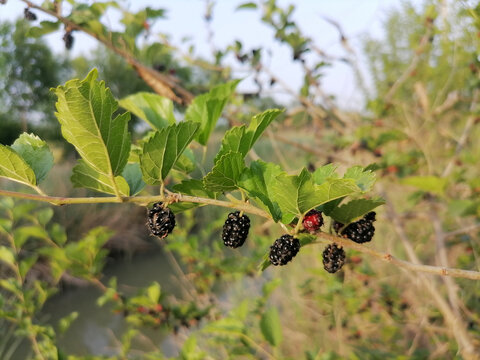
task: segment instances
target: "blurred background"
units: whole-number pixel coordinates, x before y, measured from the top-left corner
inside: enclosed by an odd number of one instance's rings
[[[96,15],[103,33],[122,38],[112,44],[196,96],[232,79],[243,79],[218,124],[208,148],[193,147],[194,177],[209,171],[224,133],[230,126],[248,123],[253,115],[271,107],[287,109],[255,146],[254,156],[280,164],[289,173],[334,164],[341,172],[351,165],[369,166],[378,178],[374,193],[387,201],[377,212],[375,237],[369,247],[414,263],[479,271],[480,191],[479,43],[480,35],[480,7],[477,1],[444,0],[290,1],[118,1],[98,10],[92,1],[62,1],[61,13],[87,30],[95,31],[89,16]],[[228,211],[206,206],[177,214],[177,229],[165,242],[150,237],[145,226],[146,209],[132,204],[72,205],[57,208],[4,198],[0,204],[0,225],[9,231],[0,232],[2,242],[10,233],[30,239],[26,259],[41,247],[38,233],[17,229],[34,227],[51,238],[80,242],[93,227],[104,226],[113,231],[102,247],[105,266],[96,281],[82,281],[72,276],[51,277],[52,262],[33,260],[28,280],[39,283],[48,300],[25,318],[39,326],[37,335],[49,358],[200,359],[478,359],[480,352],[480,281],[434,276],[405,270],[349,249],[347,265],[334,276],[323,270],[321,245],[307,246],[287,268],[257,269],[273,240],[283,233],[279,225],[253,217],[248,243],[240,250],[225,249],[219,237]],[[22,132],[33,132],[49,143],[56,164],[42,187],[46,194],[73,197],[93,195],[91,191],[73,188],[69,180],[77,155],[61,136],[51,89],[73,78],[83,78],[94,67],[118,100],[141,91],[154,91],[127,60],[81,30],[72,31],[73,45],[65,42],[66,27],[47,29],[54,16],[31,7],[36,19],[25,19],[26,1],[10,0],[0,3],[0,144],[11,145]],[[2,291],[0,359],[23,359],[33,357],[30,342],[18,323],[8,321],[12,299]],[[140,143],[150,128],[135,115],[129,124],[133,139]],[[22,190],[19,186],[0,179],[1,189]],[[186,104],[175,104],[175,117],[182,119]],[[48,1],[35,3],[53,11]]]

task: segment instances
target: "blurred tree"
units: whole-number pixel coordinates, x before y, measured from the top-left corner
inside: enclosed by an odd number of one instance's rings
[[[70,75],[68,61],[64,58],[53,54],[48,46],[40,39],[33,39],[27,36],[29,25],[25,20],[17,20],[15,24],[6,22],[0,24],[0,89],[2,89],[0,99],[0,143],[9,144],[15,140],[21,131],[31,131],[33,127],[37,133],[47,138],[59,137],[59,129],[58,122],[54,121],[53,105],[54,99],[49,89],[56,86]]]

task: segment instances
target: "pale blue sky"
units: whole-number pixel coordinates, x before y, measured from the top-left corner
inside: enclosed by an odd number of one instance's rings
[[[352,47],[360,54],[361,48],[361,40],[366,36],[382,37],[382,25],[391,9],[398,8],[403,0],[305,0],[299,1],[277,0],[280,5],[294,3],[296,7],[294,18],[306,35],[314,39],[318,47],[334,55],[345,54],[340,46],[338,33],[334,27],[323,20],[322,16],[330,17],[340,23],[351,42]],[[219,48],[223,48],[237,39],[241,40],[246,48],[260,47],[271,50],[273,55],[268,62],[272,71],[295,89],[299,88],[302,82],[299,65],[292,62],[290,48],[273,40],[273,32],[260,22],[259,12],[249,10],[235,11],[236,7],[247,0],[218,0],[215,6],[212,27],[214,31],[214,43]],[[181,38],[190,37],[192,42],[184,44],[184,49],[193,42],[197,53],[207,57],[211,54],[207,40],[207,34],[203,18],[205,7],[205,0],[178,0],[174,1],[162,0],[142,0],[138,1],[124,1],[125,6],[133,10],[146,6],[168,8],[167,19],[157,21],[154,30],[170,34],[172,43],[181,45]],[[323,82],[324,91],[337,96],[340,105],[352,108],[359,108],[362,100],[349,67],[340,63],[327,70]],[[11,20],[23,14],[24,3],[18,0],[8,0],[7,5],[0,6],[0,20]],[[86,54],[97,43],[89,37],[76,33],[74,49],[71,55],[82,53]],[[64,51],[61,31],[46,37],[55,51]],[[251,90],[253,85],[248,78],[240,84],[240,90]],[[115,26],[117,17],[111,13],[107,20]],[[412,2],[420,4],[423,0],[412,0]],[[39,15],[39,20],[47,19],[43,16]]]

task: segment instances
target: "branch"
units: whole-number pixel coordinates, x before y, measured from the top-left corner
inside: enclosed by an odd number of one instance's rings
[[[91,36],[111,50],[125,59],[125,61],[133,67],[144,81],[158,94],[166,97],[180,104],[189,104],[192,100],[194,96],[187,90],[178,84],[174,79],[159,72],[143,64],[128,52],[119,48],[110,40],[88,29],[83,27],[53,11],[42,7],[27,0],[21,0],[31,8],[34,8],[55,18],[64,24],[66,28],[73,30],[81,31]]]
[[[396,257],[388,253],[379,252],[364,245],[358,244],[350,240],[325,233],[320,233],[318,236],[329,241],[334,242],[344,247],[353,249],[381,260],[395,265],[398,267],[417,272],[429,273],[430,274],[463,278],[474,280],[480,280],[480,272],[469,270],[465,270],[453,268],[433,266],[429,265],[417,264],[396,258]]]

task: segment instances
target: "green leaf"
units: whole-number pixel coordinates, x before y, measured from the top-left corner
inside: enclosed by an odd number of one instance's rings
[[[200,128],[195,139],[201,144],[205,146],[228,100],[234,92],[240,80],[235,80],[215,87],[207,93],[196,97],[186,110],[185,119],[200,123]]]
[[[38,38],[55,31],[59,29],[60,23],[61,22],[41,21],[39,26],[34,26],[29,28],[26,35],[30,37]]]
[[[161,291],[160,285],[156,282],[155,282],[147,288],[147,295],[150,301],[154,304],[158,303],[160,299]]]
[[[72,322],[77,319],[77,318],[79,314],[78,312],[73,312],[68,315],[64,317],[61,318],[58,322],[59,332],[62,334],[66,332],[71,325]]]
[[[122,175],[125,179],[128,184],[129,188],[129,196],[133,196],[139,193],[146,185],[142,178],[142,172],[140,166],[140,164],[136,163],[128,163],[123,170]]]
[[[46,208],[42,208],[35,212],[34,216],[35,216],[39,223],[43,226],[44,226],[50,221],[53,216],[54,213],[52,208],[48,207]]]
[[[193,179],[183,180],[180,184],[173,185],[173,190],[180,193],[192,196],[199,197],[215,199],[217,198],[217,194],[214,192],[206,189],[202,180]],[[195,203],[190,203],[181,201],[183,202],[174,203],[168,206],[176,213],[177,212],[183,211],[200,206],[203,204]]]
[[[70,179],[75,187],[82,187],[87,188],[109,194],[116,195],[116,190],[118,190],[119,194],[123,196],[129,196],[130,192],[129,186],[126,180],[121,176],[115,176],[113,182],[110,177],[97,171],[89,166],[82,158],[77,163],[77,164],[73,169],[73,173]]]
[[[140,156],[140,164],[144,179],[147,184],[153,185],[162,183],[187,146],[193,139],[199,127],[197,123],[189,121],[190,122],[182,122],[178,124],[174,124],[157,132],[144,144],[142,153]]]
[[[317,168],[313,174],[314,182],[319,185],[323,184],[325,182],[329,179],[335,179],[339,178],[338,174],[336,172],[337,166],[334,165],[330,163],[319,168]]]
[[[36,181],[35,174],[33,170],[19,154],[9,147],[4,145],[0,144],[0,177],[5,177],[11,180],[31,186],[36,186]]]
[[[283,214],[282,218],[282,222],[287,223],[291,222],[295,216],[300,216],[309,210],[330,201],[338,198],[356,193],[360,190],[352,179],[334,179],[328,180],[321,185],[316,185],[313,181],[312,175],[304,168],[299,176],[295,176],[282,174],[277,177],[271,188],[273,200],[277,202]]]
[[[353,179],[359,188],[364,192],[370,191],[374,184],[376,180],[376,176],[374,172],[367,170],[360,166],[355,166],[350,168],[345,172],[344,177],[346,179]]]
[[[15,262],[15,257],[11,249],[4,246],[0,246],[0,262],[2,262],[8,265],[9,267],[14,268],[16,267]]]
[[[144,92],[140,92],[123,98],[119,101],[119,105],[145,121],[155,130],[159,130],[168,126],[176,123],[173,110],[174,110],[173,103],[170,99],[161,96],[153,93]]]
[[[278,165],[271,163],[266,163],[260,160],[251,163],[249,168],[246,168],[243,172],[238,182],[238,185],[245,190],[246,190],[249,196],[258,200],[262,203],[272,216],[273,220],[277,222],[281,219],[282,215],[281,211],[277,203],[273,201],[271,192],[272,186],[276,181],[276,177],[283,173],[283,170]]]
[[[49,230],[49,233],[54,242],[59,245],[62,246],[66,243],[67,239],[66,231],[65,230],[60,224],[56,223],[53,223]]]
[[[359,199],[353,200],[337,208],[331,212],[329,216],[331,216],[335,220],[339,222],[344,224],[348,224],[357,219],[368,213],[377,207],[384,204],[386,200],[379,198],[374,199]]]
[[[249,9],[255,9],[257,8],[257,4],[253,2],[248,2],[246,3],[240,4],[236,9],[236,10]]]
[[[19,272],[21,277],[24,278],[28,272],[36,262],[38,258],[38,254],[34,254],[22,259],[19,263]]]
[[[235,190],[238,186],[237,183],[245,166],[242,154],[237,152],[228,152],[219,159],[213,168],[204,178],[204,185],[208,190],[216,192],[222,192]]]
[[[260,327],[262,334],[267,341],[273,346],[279,346],[281,343],[283,338],[282,333],[282,326],[280,322],[280,318],[277,309],[274,307],[269,307],[262,316],[260,322]]]
[[[15,229],[13,234],[15,246],[19,249],[23,246],[26,241],[30,238],[44,239],[44,240],[49,238],[47,233],[43,227],[32,225],[30,226],[22,226]]]
[[[35,174],[37,184],[41,182],[46,176],[52,167],[54,160],[53,156],[46,142],[33,134],[22,133],[16,141],[12,144],[11,148],[15,150],[33,170]]]
[[[65,139],[73,145],[83,159],[84,164],[99,174],[96,178],[104,180],[109,179],[105,187],[116,188],[115,177],[121,174],[129,156],[131,143],[127,125],[130,118],[130,113],[121,114],[112,119],[112,115],[118,108],[117,102],[103,81],[95,81],[98,75],[97,70],[93,69],[84,80],[73,79],[67,82],[64,86],[60,86],[55,89],[58,100],[56,104],[57,111],[56,115],[61,125],[62,133]],[[93,171],[88,171],[88,176],[93,175]],[[82,169],[86,168],[82,164]]]
[[[423,191],[434,193],[440,195],[444,193],[445,188],[447,184],[447,179],[434,176],[412,176],[402,179],[401,182],[402,184],[409,185],[417,188]]]
[[[214,163],[215,162],[228,152],[239,152],[245,157],[255,143],[265,130],[277,116],[283,112],[283,110],[271,109],[253,117],[247,129],[245,125],[238,127],[234,127],[225,133],[220,150],[216,156]]]

